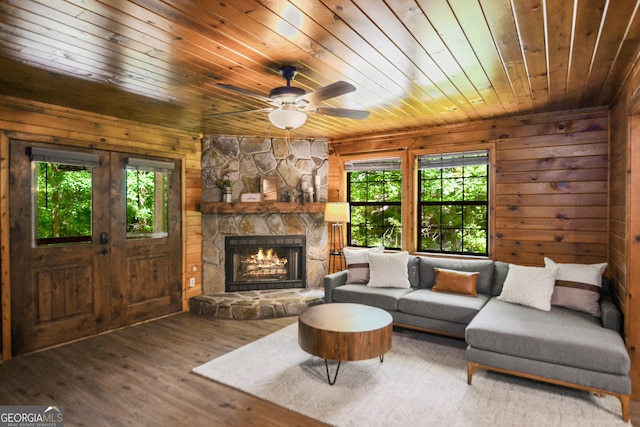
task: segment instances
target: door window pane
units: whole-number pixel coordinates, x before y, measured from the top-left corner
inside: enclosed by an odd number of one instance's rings
[[[126,169],[127,227],[127,238],[159,238],[168,236],[168,177],[166,173],[149,170],[135,169]]]
[[[167,221],[168,213],[168,177],[166,173],[137,169],[127,169],[127,238],[131,239],[167,237],[168,225]]]
[[[92,229],[92,167],[70,165],[35,161],[33,171],[35,215],[34,222],[36,246],[79,242],[91,242]]]

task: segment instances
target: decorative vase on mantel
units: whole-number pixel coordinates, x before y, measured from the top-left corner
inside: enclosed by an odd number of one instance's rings
[[[222,202],[232,203],[232,189],[233,183],[228,176],[224,176],[216,181],[216,185],[221,191],[222,198]]]
[[[227,203],[231,203],[232,201],[232,188],[230,187],[224,187],[222,190],[222,201]]]

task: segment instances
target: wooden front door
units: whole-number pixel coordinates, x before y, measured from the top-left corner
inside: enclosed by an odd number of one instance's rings
[[[80,150],[70,147],[58,147],[24,141],[12,140],[10,146],[11,292],[13,354],[19,354],[94,334],[141,320],[179,311],[181,307],[180,164],[171,160],[176,172],[156,175],[166,177],[166,181],[158,181],[156,194],[127,194],[136,191],[135,185],[126,185],[132,169],[127,163],[130,157],[124,154],[95,150]],[[148,231],[135,206],[136,200],[155,196],[162,223],[151,226],[165,227],[161,232]],[[60,180],[66,180],[65,191],[71,194],[59,194]],[[38,168],[43,164],[53,166],[51,170]]]
[[[130,156],[119,153],[112,153],[112,166],[111,176],[125,177],[125,182],[112,179],[110,199],[112,203],[111,226],[113,238],[111,256],[114,267],[111,272],[111,300],[110,327],[116,327],[178,311],[182,308],[181,283],[182,260],[181,219],[181,189],[179,164],[174,164],[175,168],[171,173],[150,174],[148,170],[163,166],[155,166],[153,159],[147,166],[144,159],[135,165]],[[139,173],[156,180],[154,187],[156,194],[154,211],[158,213],[154,218],[157,223],[165,223],[166,232],[144,231],[145,226],[151,229],[161,229],[160,225],[148,224],[131,211],[133,206],[143,202],[152,194],[139,194]],[[129,169],[127,174],[122,173],[123,166],[128,164]],[[166,199],[160,195],[166,186]],[[130,202],[124,203],[125,194]],[[160,178],[167,177],[165,184]],[[113,206],[120,206],[114,212]]]

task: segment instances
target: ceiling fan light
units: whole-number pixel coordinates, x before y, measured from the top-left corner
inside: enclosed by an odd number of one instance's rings
[[[281,129],[290,130],[301,127],[307,121],[307,114],[294,108],[287,108],[284,105],[282,108],[276,109],[270,112],[268,116],[271,123],[275,126]]]

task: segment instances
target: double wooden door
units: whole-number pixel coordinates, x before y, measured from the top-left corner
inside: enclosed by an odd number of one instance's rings
[[[89,158],[94,165],[85,168],[90,188],[77,191],[89,192],[91,212],[75,212],[73,203],[62,210],[67,222],[83,217],[90,223],[84,235],[61,238],[40,239],[37,222],[46,220],[40,218],[37,191],[55,192],[55,188],[36,190],[36,163],[31,152],[35,149],[49,153],[64,149],[26,141],[12,140],[10,144],[11,299],[12,348],[14,355],[65,342],[181,310],[181,204],[180,161],[164,159],[155,163],[171,164],[173,170],[163,174],[165,181],[157,181],[156,204],[165,228],[162,233],[136,233],[132,228],[127,197],[127,164],[131,157],[123,153],[66,148],[72,157]],[[56,195],[48,193],[47,201]]]

